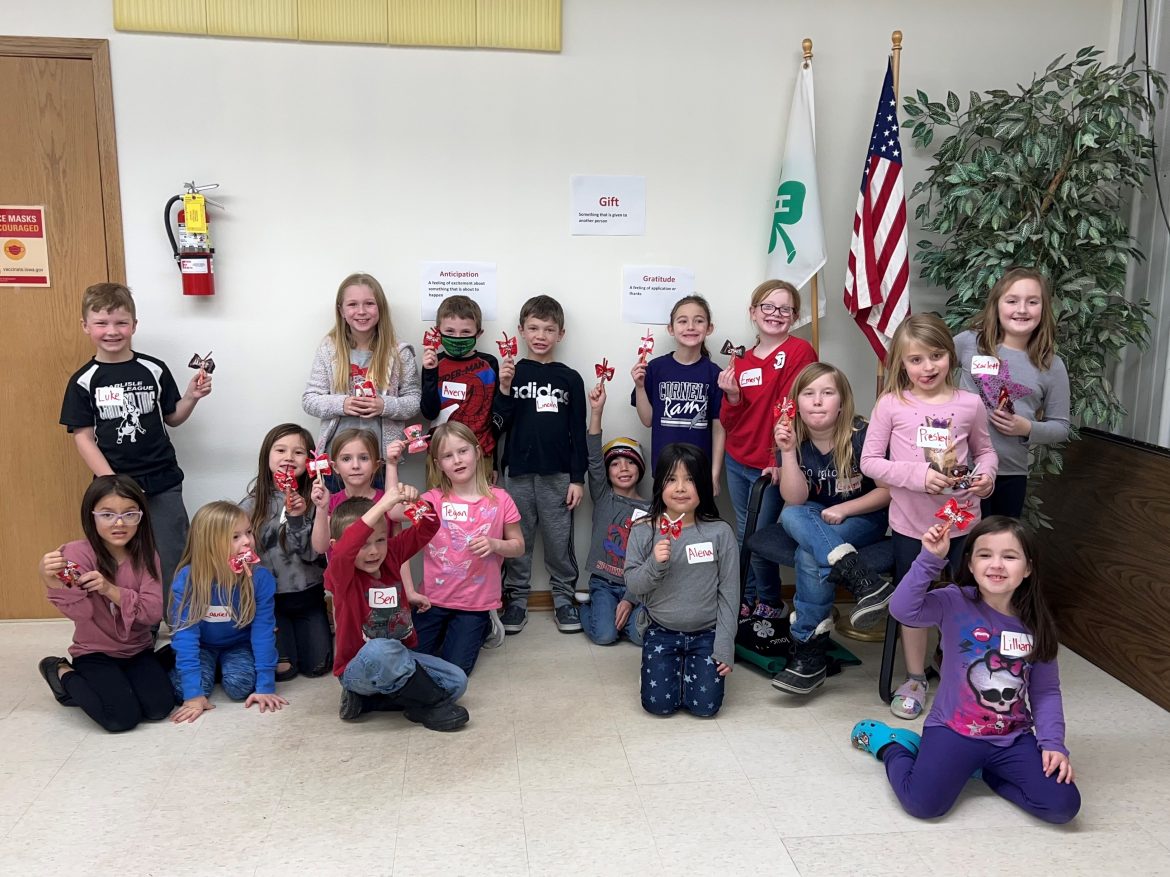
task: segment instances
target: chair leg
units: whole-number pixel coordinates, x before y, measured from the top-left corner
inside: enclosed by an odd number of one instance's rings
[[[879,696],[885,703],[889,704],[894,696],[893,679],[893,673],[900,630],[900,626],[897,620],[891,615],[887,619],[879,678]]]

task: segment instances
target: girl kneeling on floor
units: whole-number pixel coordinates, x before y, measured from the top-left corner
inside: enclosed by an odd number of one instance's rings
[[[720,519],[715,505],[709,460],[701,450],[689,444],[676,443],[665,446],[655,467],[650,514],[632,525],[627,547],[625,582],[629,592],[643,600],[650,622],[643,636],[641,686],[642,706],[656,715],[669,715],[682,708],[698,716],[714,716],[721,707],[724,695],[724,679],[733,669],[736,608],[739,597],[739,550],[732,526]]]

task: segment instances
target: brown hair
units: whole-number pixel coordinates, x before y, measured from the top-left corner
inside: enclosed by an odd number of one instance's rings
[[[482,312],[479,304],[468,296],[454,295],[443,299],[437,310],[435,322],[437,326],[445,317],[474,320],[477,332],[482,332]]]
[[[800,294],[796,287],[787,281],[770,279],[758,285],[752,292],[750,308],[758,307],[772,292],[779,290],[787,291],[790,295],[793,311],[793,322],[799,318],[801,306],[801,299]],[[755,343],[759,344],[760,339],[757,333]]]
[[[973,318],[970,328],[976,333],[979,352],[984,355],[996,356],[1005,334],[999,319],[998,309],[1000,301],[1017,281],[1030,279],[1037,283],[1041,291],[1041,314],[1038,326],[1032,333],[1027,343],[1027,354],[1032,365],[1038,369],[1050,369],[1055,352],[1056,323],[1053,310],[1050,283],[1046,275],[1036,269],[1018,266],[1009,268],[990,290],[984,308]]]
[[[89,286],[84,292],[81,303],[81,313],[83,321],[87,319],[90,312],[111,311],[122,308],[128,311],[133,319],[137,320],[135,303],[130,289],[124,285],[110,282],[104,282]]]
[[[253,498],[253,507],[250,521],[258,544],[260,529],[268,515],[270,500],[276,491],[272,473],[269,467],[269,456],[273,447],[278,440],[291,436],[297,436],[302,440],[307,454],[314,450],[314,442],[310,433],[298,423],[283,423],[270,430],[262,442],[259,454],[258,473],[249,493]],[[307,470],[297,477],[297,493],[304,498],[309,509],[313,508],[310,497],[313,480]],[[282,522],[279,527],[278,540],[282,548],[286,548],[286,525]]]
[[[672,325],[678,310],[683,306],[689,304],[695,304],[702,308],[709,326],[713,326],[711,311],[709,304],[703,296],[698,294],[692,294],[679,299],[672,308],[670,314],[670,324]],[[700,356],[709,358],[709,352],[704,339],[701,343]]]
[[[563,331],[565,320],[563,308],[557,300],[547,295],[539,295],[530,298],[525,302],[520,311],[519,324],[522,327],[526,320],[531,317],[556,323],[559,329]]]
[[[374,501],[363,497],[353,497],[343,501],[334,509],[329,522],[330,537],[335,540],[340,539],[346,529],[365,515],[374,505]]]
[[[901,401],[903,392],[911,388],[911,383],[902,360],[906,349],[912,343],[920,344],[929,350],[944,350],[949,356],[949,368],[945,376],[945,382],[948,387],[954,388],[953,374],[957,364],[957,355],[952,337],[942,319],[933,313],[922,313],[909,316],[898,326],[894,334],[886,357],[887,369],[885,380],[881,392],[893,394]]]
[[[845,374],[838,368],[828,363],[814,362],[805,367],[797,376],[790,392],[799,409],[799,397],[802,391],[822,377],[827,375],[832,377],[840,399],[838,417],[833,434],[833,460],[838,472],[838,483],[846,482],[851,476],[855,468],[853,437],[865,420],[855,417],[855,406],[851,386]],[[808,430],[799,414],[794,418],[793,426],[798,458],[802,444],[809,439]]]
[[[99,532],[93,513],[101,501],[112,495],[131,501],[137,505],[142,517],[136,527],[134,536],[127,542],[125,549],[133,569],[157,579],[161,578],[153,532],[145,495],[136,482],[128,475],[116,474],[95,477],[86,490],[81,505],[81,518],[82,528],[87,540],[94,552],[98,571],[110,582],[115,582],[118,565]]]

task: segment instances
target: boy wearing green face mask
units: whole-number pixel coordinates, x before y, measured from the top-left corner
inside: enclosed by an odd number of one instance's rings
[[[423,416],[438,423],[451,420],[463,423],[475,433],[483,452],[483,460],[489,478],[495,469],[496,436],[492,423],[492,407],[497,388],[499,368],[497,359],[490,354],[477,351],[475,345],[482,332],[482,314],[479,305],[468,296],[456,295],[444,299],[437,310],[436,327],[440,334],[443,349],[438,353],[429,349],[425,350],[422,359],[422,392],[420,407]]]

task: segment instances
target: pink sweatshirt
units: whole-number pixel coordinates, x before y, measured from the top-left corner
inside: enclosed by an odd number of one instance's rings
[[[956,389],[950,399],[941,403],[927,403],[916,398],[912,392],[906,391],[901,399],[891,394],[880,396],[873,411],[862,451],[861,468],[863,474],[888,487],[892,493],[889,514],[891,529],[904,536],[916,539],[940,520],[934,516],[950,497],[926,494],[925,481],[929,469],[940,471],[956,465],[968,465],[994,481],[997,471],[998,459],[989,435],[988,416],[979,395]],[[954,494],[957,502],[976,517],[972,525],[980,519],[980,499],[967,490]]]
[[[150,629],[162,619],[163,597],[161,583],[151,575],[137,571],[127,559],[117,568],[114,583],[121,591],[119,606],[103,596],[73,588],[53,588],[47,590],[48,599],[60,612],[75,622],[74,641],[69,650],[72,657],[99,652],[117,658],[131,657],[154,645]],[[64,557],[77,563],[83,573],[95,570],[97,566],[94,551],[87,541],[81,540],[64,545]]]

